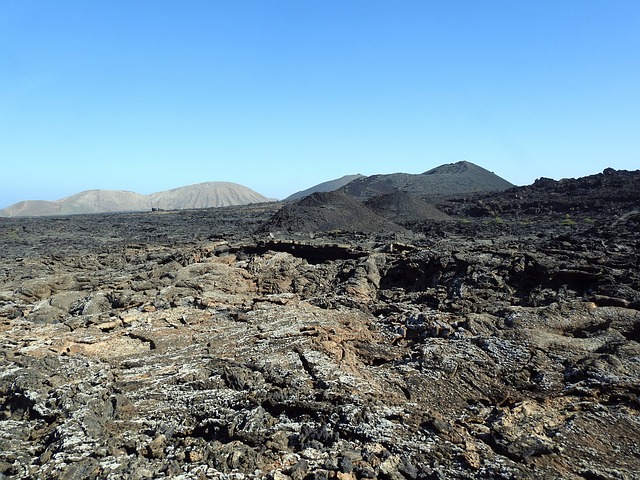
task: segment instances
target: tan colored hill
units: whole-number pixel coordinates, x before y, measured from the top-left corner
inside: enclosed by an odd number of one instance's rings
[[[115,212],[140,211],[145,211],[151,209],[149,197],[134,192],[114,190],[96,190],[84,191],[79,193],[62,199],[57,202],[61,205],[61,210],[59,214],[67,215]]]
[[[266,202],[272,200],[244,186],[228,182],[207,182],[145,195],[129,191],[109,190],[88,190],[53,202],[45,201],[25,201],[17,203],[0,211],[0,217],[44,216],[143,211],[149,211],[153,208],[165,210],[195,209]]]
[[[177,188],[152,194],[149,197],[152,207],[165,210],[191,209],[239,205],[266,202],[272,200],[248,188],[238,184],[229,182],[206,182],[198,184]]]
[[[85,214],[134,211],[145,211],[151,209],[149,197],[133,192],[109,190],[87,190],[56,201],[50,201],[32,200],[19,202],[0,211],[0,217],[17,217]]]
[[[4,209],[0,210],[0,217],[40,216],[59,215],[61,214],[61,205],[57,202],[38,200],[25,200],[12,205]]]

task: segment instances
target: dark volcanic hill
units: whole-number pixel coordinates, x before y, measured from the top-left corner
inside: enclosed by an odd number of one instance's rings
[[[481,192],[497,192],[513,187],[511,183],[483,168],[469,162],[463,161],[458,163],[444,165],[420,174],[401,173],[374,175],[357,179],[343,187],[344,191],[353,196],[363,198],[370,198],[374,196],[400,191],[432,200],[464,195]]]
[[[340,178],[321,183],[304,190],[295,193],[287,197],[284,201],[291,201],[301,199],[313,193],[320,192],[327,192],[334,191],[346,185],[356,179],[363,177],[360,173],[353,175],[346,175]]]
[[[452,218],[438,209],[432,204],[428,203],[419,197],[402,192],[396,192],[374,197],[365,202],[366,206],[378,214],[396,223],[400,223],[429,220],[434,220],[438,221],[451,219]]]
[[[335,191],[333,192],[320,192],[314,193],[298,201],[285,205],[262,227],[261,231],[318,232],[341,231],[375,233],[404,231],[402,227],[380,216],[357,200],[344,192]]]

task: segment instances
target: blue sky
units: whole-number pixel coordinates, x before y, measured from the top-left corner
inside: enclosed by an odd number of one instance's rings
[[[640,2],[619,0],[541,1],[474,0],[418,1],[337,0],[129,1],[115,0],[65,1],[4,0],[0,2],[0,208],[25,199],[53,200],[92,188],[132,190],[143,194],[195,183],[214,180],[238,182],[268,196],[281,198],[317,183],[352,173],[422,172],[445,163],[467,160],[489,169],[515,184],[530,184],[538,177],[564,178],[598,173],[608,166],[619,169],[640,169]]]

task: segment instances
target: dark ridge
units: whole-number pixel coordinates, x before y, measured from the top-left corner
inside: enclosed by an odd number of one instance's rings
[[[448,215],[439,210],[433,205],[416,196],[401,192],[396,192],[388,194],[382,195],[370,199],[365,202],[366,206],[378,214],[388,219],[397,223],[413,222],[417,221],[430,220],[442,221],[452,219]]]
[[[313,193],[334,191],[344,186],[354,180],[364,176],[360,174],[353,175],[346,175],[340,178],[321,183],[312,187],[295,193],[284,199],[284,201],[292,201],[301,199]]]
[[[511,183],[483,168],[468,162],[456,162],[458,163],[444,165],[420,174],[398,173],[365,177],[354,180],[341,189],[347,193],[355,197],[367,199],[375,196],[397,192],[403,192],[421,197],[431,201],[459,196],[467,196],[475,193],[488,192],[499,192],[514,187]]]
[[[616,215],[624,215],[619,221],[632,222],[638,217],[634,210],[640,210],[640,170],[630,171],[607,168],[601,173],[579,178],[569,178],[556,181],[548,178],[540,178],[531,185],[513,188],[491,194],[484,194],[469,198],[450,199],[438,205],[449,213],[475,216],[516,215],[541,215],[553,213],[573,215],[583,214],[596,216],[604,211],[608,211]]]
[[[325,232],[338,231],[372,233],[395,232],[405,231],[402,227],[382,217],[352,197],[343,192],[336,191],[332,192],[320,192],[312,194],[298,201],[284,206],[272,216],[270,220],[260,228],[260,232],[284,231],[289,232]]]

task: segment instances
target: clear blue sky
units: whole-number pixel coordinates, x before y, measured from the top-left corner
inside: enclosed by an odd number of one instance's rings
[[[467,159],[517,184],[528,184],[540,177],[563,178],[597,173],[609,166],[619,169],[640,169],[640,0],[616,0],[511,0],[304,0],[154,1],[102,0],[54,1],[0,0],[0,208],[24,199],[52,200],[93,188],[129,190],[146,193],[213,180],[238,182],[270,197],[281,198],[319,182],[354,173],[422,172],[445,163]]]

